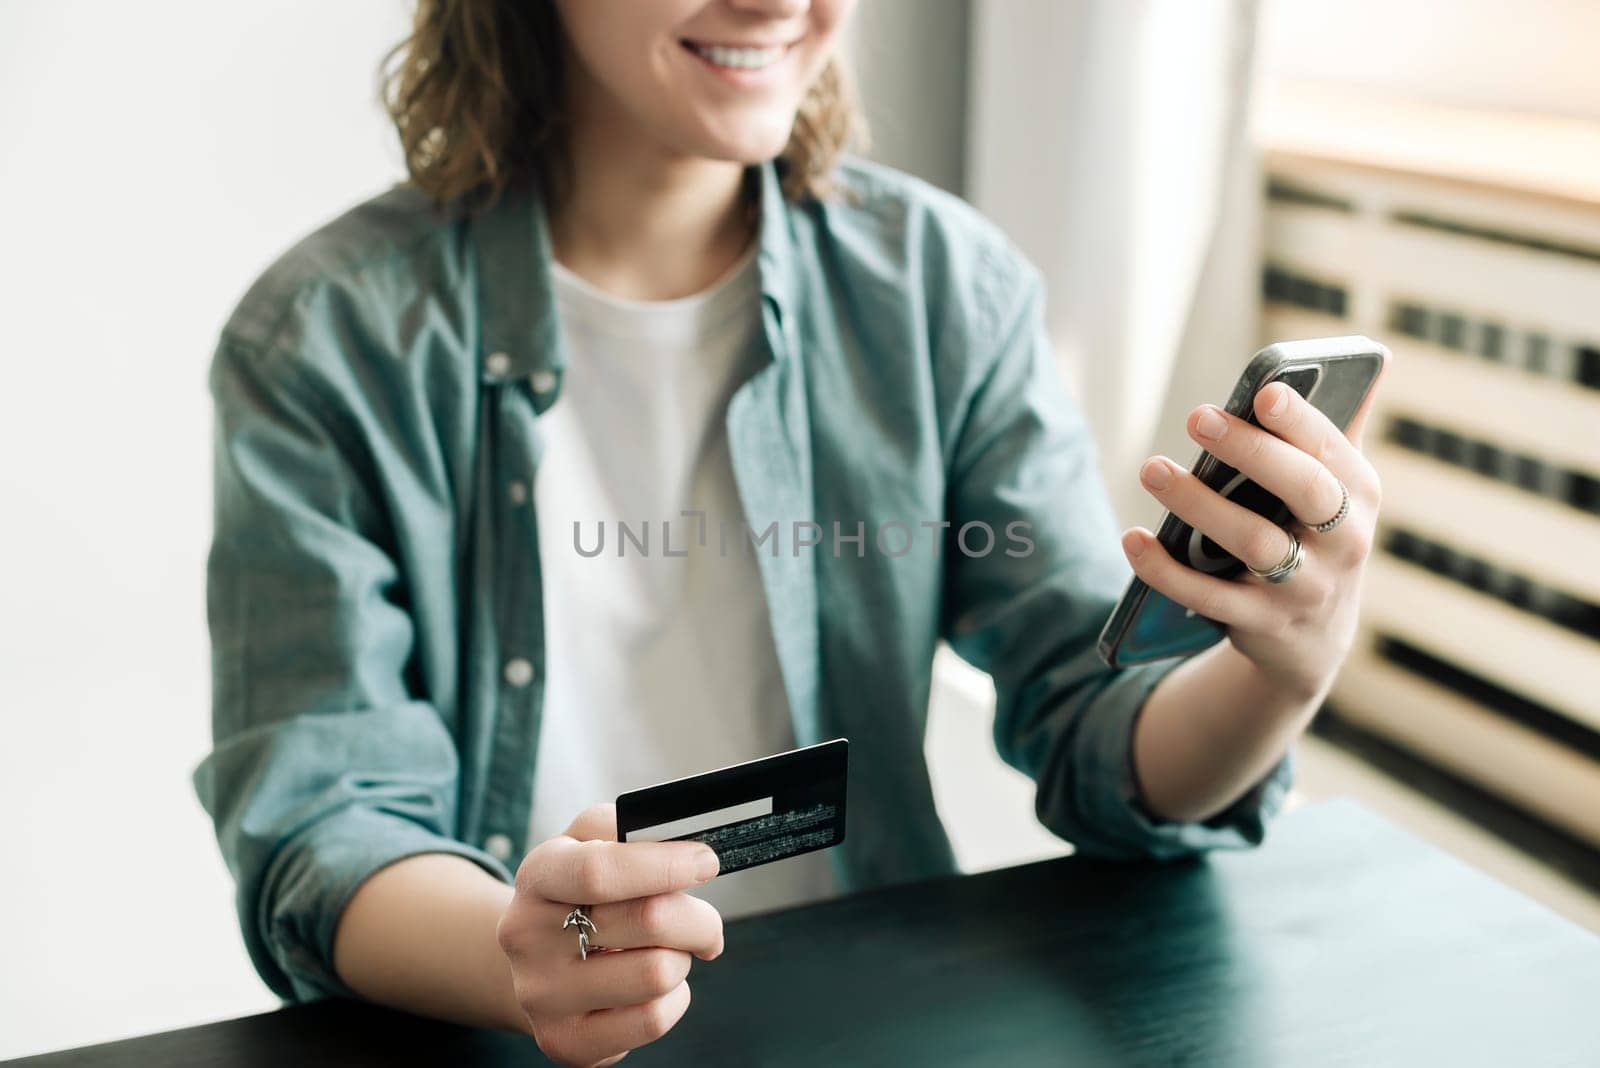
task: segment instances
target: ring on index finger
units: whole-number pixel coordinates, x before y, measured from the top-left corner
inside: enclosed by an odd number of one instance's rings
[[[599,933],[597,927],[585,912],[585,906],[574,906],[564,919],[560,929],[565,930],[571,927],[576,927],[579,942],[580,958],[585,961],[591,948],[597,949],[600,947],[590,945],[590,935]]]
[[[1286,556],[1274,567],[1266,570],[1249,567],[1251,573],[1271,584],[1280,584],[1289,580],[1302,567],[1305,557],[1303,546],[1299,538],[1287,531],[1290,543]]]

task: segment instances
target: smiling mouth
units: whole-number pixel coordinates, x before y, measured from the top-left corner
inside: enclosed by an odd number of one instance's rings
[[[756,47],[707,44],[684,40],[682,44],[686,49],[713,66],[734,70],[756,71],[768,67],[782,59],[789,49],[788,45]]]

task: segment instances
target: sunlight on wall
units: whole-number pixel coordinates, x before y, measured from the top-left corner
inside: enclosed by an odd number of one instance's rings
[[[1348,0],[1264,0],[1261,30],[1261,67],[1266,76],[1341,83],[1391,91],[1441,104],[1564,115],[1580,118],[1600,119],[1600,66],[1594,62],[1594,44],[1600,37],[1600,5],[1590,0],[1527,0],[1511,6],[1500,0]]]
[[[373,89],[377,59],[403,32],[404,6],[392,0],[282,0],[270,5],[168,0],[152,5],[69,0],[12,0],[0,5],[0,293],[6,310],[6,387],[0,391],[0,558],[6,562],[0,634],[7,744],[0,748],[0,807],[13,817],[0,826],[0,1058],[268,1008],[276,1004],[249,967],[233,918],[230,883],[187,777],[209,746],[203,567],[210,522],[210,412],[204,377],[217,328],[250,279],[296,235],[391,182],[399,168]]]

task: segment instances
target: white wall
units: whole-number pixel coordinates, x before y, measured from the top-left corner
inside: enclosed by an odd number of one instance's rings
[[[121,3],[80,0],[5,0],[0,6],[0,300],[5,338],[0,396],[0,700],[5,726],[0,775],[0,1058],[241,1013],[276,1004],[248,966],[231,913],[231,886],[187,777],[210,743],[202,565],[209,532],[209,409],[204,377],[215,331],[246,284],[291,237],[393,180],[398,158],[374,101],[373,72],[383,50],[404,32],[404,5],[395,0],[276,0],[272,4],[179,0]]]
[[[1251,178],[1241,136],[1256,6],[1251,0],[979,0],[973,6],[966,194],[1000,225],[1042,273],[1048,290],[1045,327],[1098,441],[1100,468],[1116,512],[1125,521],[1153,522],[1161,512],[1137,481],[1136,471],[1155,442],[1186,458],[1194,447],[1183,435],[1183,407],[1174,412],[1165,395],[1177,369],[1195,381],[1184,393],[1189,403],[1221,395],[1254,345],[1252,232],[1255,198],[1231,195]]]
[[[964,182],[970,22],[970,0],[864,0],[857,10],[852,59],[871,133],[870,157],[915,174],[953,192],[961,193]]]
[[[1600,65],[1594,59],[1600,41],[1600,2],[1589,0],[1415,0],[1265,0],[1261,47],[1263,71],[1268,78],[1290,76],[1381,88],[1443,104],[1600,118]]]

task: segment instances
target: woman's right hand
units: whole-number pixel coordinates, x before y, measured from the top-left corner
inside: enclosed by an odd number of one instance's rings
[[[515,994],[541,1050],[551,1059],[566,1065],[608,1065],[666,1033],[682,1016],[691,1000],[686,980],[693,957],[711,961],[723,951],[722,917],[711,904],[681,892],[709,881],[718,871],[716,854],[704,844],[685,842],[617,843],[614,805],[592,806],[576,818],[566,832],[539,845],[526,856],[518,869],[514,897],[498,924],[497,939],[510,962]],[[576,930],[562,928],[563,919],[579,904],[594,923],[593,943],[606,948],[581,960]]]

